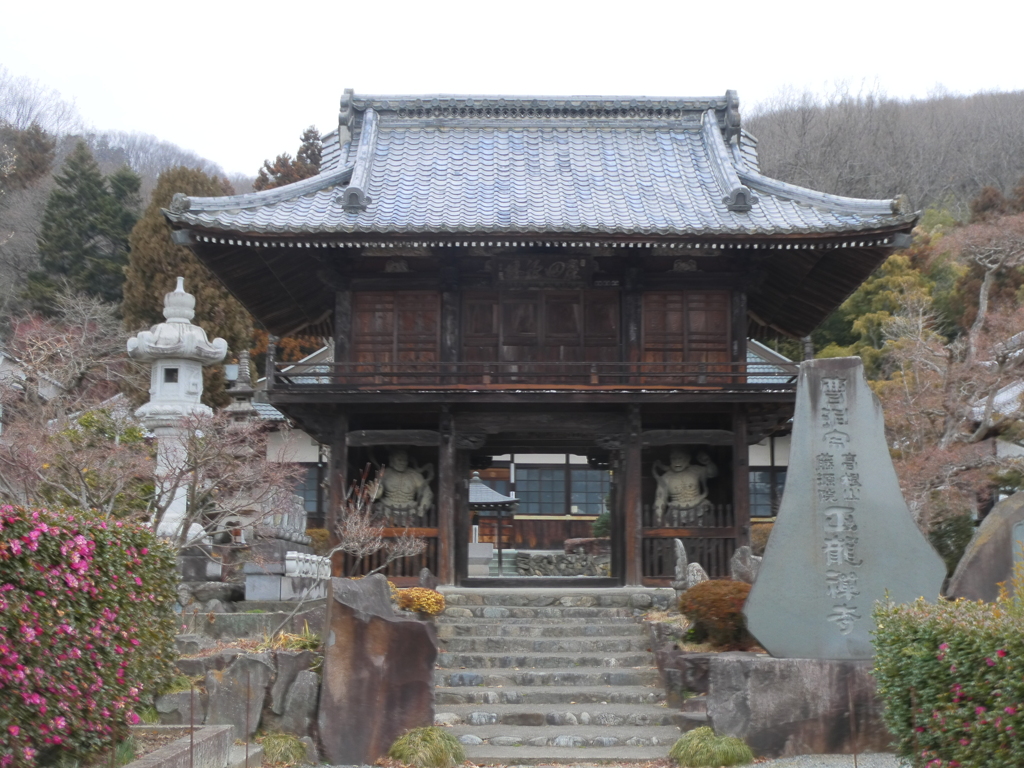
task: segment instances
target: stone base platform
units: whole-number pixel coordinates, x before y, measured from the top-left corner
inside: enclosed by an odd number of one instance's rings
[[[883,705],[877,696],[871,660],[779,659],[756,653],[690,653],[678,650],[671,644],[664,644],[655,652],[656,660],[667,690],[669,704],[679,706],[698,725],[703,720],[719,734],[742,738],[759,757],[777,757],[810,754],[849,754],[890,751],[892,738],[881,720]]]

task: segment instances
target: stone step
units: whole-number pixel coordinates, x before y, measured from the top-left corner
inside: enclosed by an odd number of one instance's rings
[[[477,605],[531,607],[556,606],[604,606],[646,609],[653,607],[665,608],[676,603],[674,590],[663,588],[620,587],[614,588],[482,588],[439,587],[449,605]]]
[[[658,669],[651,667],[611,669],[586,668],[533,670],[529,669],[508,669],[497,672],[492,669],[439,669],[435,671],[435,686],[448,688],[471,687],[557,686],[661,686]]]
[[[494,619],[517,618],[580,618],[584,619],[603,618],[632,618],[636,609],[623,607],[603,606],[574,606],[518,607],[470,605],[468,606],[447,606],[443,615],[447,617],[464,618],[476,617]]]
[[[480,669],[560,669],[573,667],[610,668],[620,669],[651,666],[653,662],[653,655],[647,652],[594,654],[572,653],[566,652],[562,653],[542,654],[535,653],[507,654],[498,653],[490,654],[450,653],[442,651],[438,656],[437,663],[439,667],[451,669],[473,668]]]
[[[465,653],[604,653],[649,652],[650,640],[643,635],[625,637],[543,638],[527,637],[508,637],[480,636],[443,638],[441,642],[446,653]]]
[[[435,688],[437,711],[450,709],[450,705],[511,704],[521,704],[526,706],[547,705],[598,704],[654,704],[665,700],[665,691],[649,686],[599,686],[560,687],[556,686],[529,686],[521,688],[491,688],[475,687]]]
[[[448,705],[437,711],[435,722],[439,725],[462,725],[479,726],[502,725],[538,727],[545,726],[597,726],[608,727],[631,726],[638,727],[679,725],[682,715],[679,711],[648,704],[588,704],[583,707],[575,703],[566,708],[549,705],[539,706],[513,703],[485,705],[476,704]]]
[[[510,747],[541,746],[564,748],[629,746],[634,747],[662,746],[661,756],[665,756],[667,750],[682,734],[677,726],[667,725],[639,727],[635,726],[611,727],[592,725],[533,727],[498,724],[484,726],[455,725],[450,728],[451,732],[469,747],[486,743],[492,746]]]
[[[633,621],[611,623],[604,621],[597,623],[586,620],[543,620],[551,623],[540,623],[541,620],[534,620],[524,623],[495,622],[478,620],[465,620],[457,621],[449,619],[436,624],[439,639],[445,641],[457,637],[511,638],[569,638],[592,637],[649,637],[647,629],[643,624]]]
[[[631,746],[610,746],[587,751],[584,760],[576,750],[554,747],[535,747],[531,746],[505,747],[483,744],[474,746],[466,745],[465,750],[468,760],[477,765],[585,765],[652,762],[666,758],[668,747],[662,745],[645,747]]]
[[[643,627],[638,618],[631,615],[627,617],[619,616],[587,617],[509,617],[500,619],[500,626],[562,626],[566,627],[585,626],[606,626]],[[497,619],[468,615],[454,615],[443,613],[435,618],[435,625],[478,626],[495,626]],[[460,608],[457,610],[470,610]],[[450,608],[445,611],[455,610]]]

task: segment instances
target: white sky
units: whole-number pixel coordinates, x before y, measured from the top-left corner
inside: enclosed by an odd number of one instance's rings
[[[1008,0],[978,4],[927,2],[745,2],[741,0],[577,2],[518,0],[467,2],[456,0],[308,2],[206,0],[202,2],[11,0],[0,14],[0,62],[14,76],[26,76],[74,101],[86,122],[96,129],[141,130],[190,149],[232,171],[253,175],[265,158],[296,151],[301,130],[313,123],[324,133],[336,126],[338,99],[346,86],[364,94],[472,93],[477,94],[712,96],[736,88],[745,110],[786,90],[830,93],[840,83],[901,98],[925,97],[940,88],[956,93],[1024,90],[1020,40],[1024,11]]]

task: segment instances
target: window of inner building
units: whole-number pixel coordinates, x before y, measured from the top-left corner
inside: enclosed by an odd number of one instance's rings
[[[566,476],[565,465],[549,467],[517,467],[516,476],[516,494],[519,501],[519,514],[552,514],[563,515],[569,513],[565,506]]]
[[[320,468],[314,463],[303,467],[304,471],[297,484],[295,491],[302,499],[303,506],[307,514],[308,527],[319,527],[323,524],[320,500],[321,496],[320,479]]]
[[[576,463],[568,457],[562,457],[561,463],[538,466],[516,462],[514,491],[519,502],[518,513],[522,515],[599,515],[605,510],[605,503],[610,490],[610,474],[608,470],[595,469]],[[505,487],[491,483],[492,488],[506,494]]]
[[[750,470],[750,514],[751,518],[766,517],[774,517],[777,513],[785,482],[786,472],[785,468],[764,468]]]

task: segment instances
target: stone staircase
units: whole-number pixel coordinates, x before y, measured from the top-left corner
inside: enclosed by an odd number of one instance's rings
[[[471,762],[504,764],[644,761],[666,757],[669,747],[680,737],[683,714],[667,708],[646,629],[639,618],[646,607],[665,608],[673,596],[673,591],[636,588],[598,589],[466,589],[441,587],[448,608],[437,620],[440,649],[436,679],[436,723],[450,726],[461,740]]]

